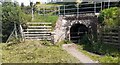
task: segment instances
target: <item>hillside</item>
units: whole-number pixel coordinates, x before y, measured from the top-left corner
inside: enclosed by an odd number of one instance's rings
[[[2,62],[5,63],[78,63],[79,61],[75,58],[69,54],[60,47],[59,46],[55,46],[43,45],[45,44],[49,44],[49,42],[33,41],[25,41],[27,42],[16,44],[7,44],[3,46],[2,57]]]

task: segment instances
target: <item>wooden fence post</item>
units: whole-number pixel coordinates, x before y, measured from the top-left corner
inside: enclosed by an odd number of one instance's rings
[[[103,43],[103,36],[104,32],[102,31],[103,27],[101,29],[101,43]]]
[[[119,47],[120,45],[120,27],[119,25],[118,31],[118,35]]]
[[[112,45],[114,40],[113,41],[113,37],[112,33],[111,31],[109,37],[110,35],[109,40],[111,43]]]
[[[55,32],[51,32],[51,43],[55,44],[55,42],[54,38]]]
[[[110,0],[109,0],[108,4],[108,8],[110,8]]]
[[[94,13],[96,13],[96,2],[94,2]]]
[[[58,6],[58,15],[60,15],[60,10],[61,12],[60,7],[60,6]]]
[[[66,8],[65,10],[65,4],[64,7],[64,15],[65,17],[65,12]]]
[[[102,7],[102,1],[101,4],[101,12],[103,8],[102,9],[103,5]]]
[[[102,43],[102,39],[103,41],[102,37],[103,39],[103,30],[102,32],[103,27],[101,26],[100,25],[99,36],[99,42]]]
[[[70,34],[70,30],[71,26],[67,26],[69,27],[69,42],[71,39]]]
[[[79,4],[77,4],[77,19],[79,15]]]

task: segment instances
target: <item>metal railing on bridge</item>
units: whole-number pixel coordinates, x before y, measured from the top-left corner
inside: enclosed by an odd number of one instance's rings
[[[116,7],[118,4],[118,2],[98,2],[100,3],[95,2],[93,3],[88,3],[74,4],[63,5],[53,6],[48,6],[44,8],[45,7],[41,6],[39,11],[37,12],[40,14],[47,15],[45,14],[52,15],[50,14],[59,15],[75,15],[79,14],[92,13],[99,13],[101,10],[112,7]]]
[[[119,2],[103,2],[99,3],[93,2],[95,3],[87,3],[75,4],[65,5],[61,6],[57,9],[59,9],[58,12],[59,10],[58,15],[76,15],[79,14],[77,15],[81,14],[92,13],[99,13],[101,10],[112,7],[117,7],[118,3]]]

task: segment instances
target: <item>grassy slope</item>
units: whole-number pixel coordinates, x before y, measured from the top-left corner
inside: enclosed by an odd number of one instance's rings
[[[8,46],[10,45],[5,45],[3,48],[3,52],[2,52],[3,54],[2,61],[8,63],[14,63],[12,62],[17,63],[74,63],[79,62],[78,60],[70,55],[60,47],[58,46],[45,46],[40,44],[44,42],[32,41],[28,41],[24,43],[15,44]]]
[[[51,22],[54,29],[55,25],[56,21],[57,21],[59,16],[57,15],[53,15],[53,12],[48,13],[50,14],[46,13],[46,15],[40,15],[42,14],[39,15],[36,11],[34,14],[34,17],[32,21],[32,15],[30,14],[26,14],[22,13],[21,15],[23,18],[23,22],[27,23],[28,22]],[[43,5],[39,5],[37,6],[41,6],[37,8],[41,8],[40,7],[46,8],[50,9],[52,8],[48,8],[52,6],[52,7],[56,6],[55,7],[60,5],[52,4],[45,5],[41,4]],[[53,8],[52,10],[54,10]]]
[[[96,54],[92,54],[89,52],[83,49],[83,46],[78,44],[77,47],[78,45],[78,50],[88,56],[93,60],[98,61],[101,63],[118,63],[120,60],[119,58],[120,56],[113,57],[109,55],[100,56]],[[112,53],[112,52],[111,51],[111,53]],[[117,55],[117,54],[116,53],[116,55]]]
[[[93,55],[88,52],[89,51],[83,50],[83,46],[78,44],[77,47],[78,45],[78,50],[91,58],[92,60],[97,61],[99,61],[97,60],[101,57],[98,55]]]
[[[34,20],[31,22],[51,22],[53,27],[54,27],[57,20],[58,20],[58,16],[56,15],[44,15],[46,16],[35,14],[34,16]]]
[[[2,48],[3,44],[0,43],[0,63],[1,65],[2,53]]]

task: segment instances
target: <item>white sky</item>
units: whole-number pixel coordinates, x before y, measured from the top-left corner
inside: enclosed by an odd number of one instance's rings
[[[50,0],[14,0],[18,2],[19,2],[20,6],[22,2],[23,3],[25,4],[23,5],[29,5],[30,3],[30,1],[34,1],[32,2],[36,3],[36,1],[44,3],[49,1]]]

